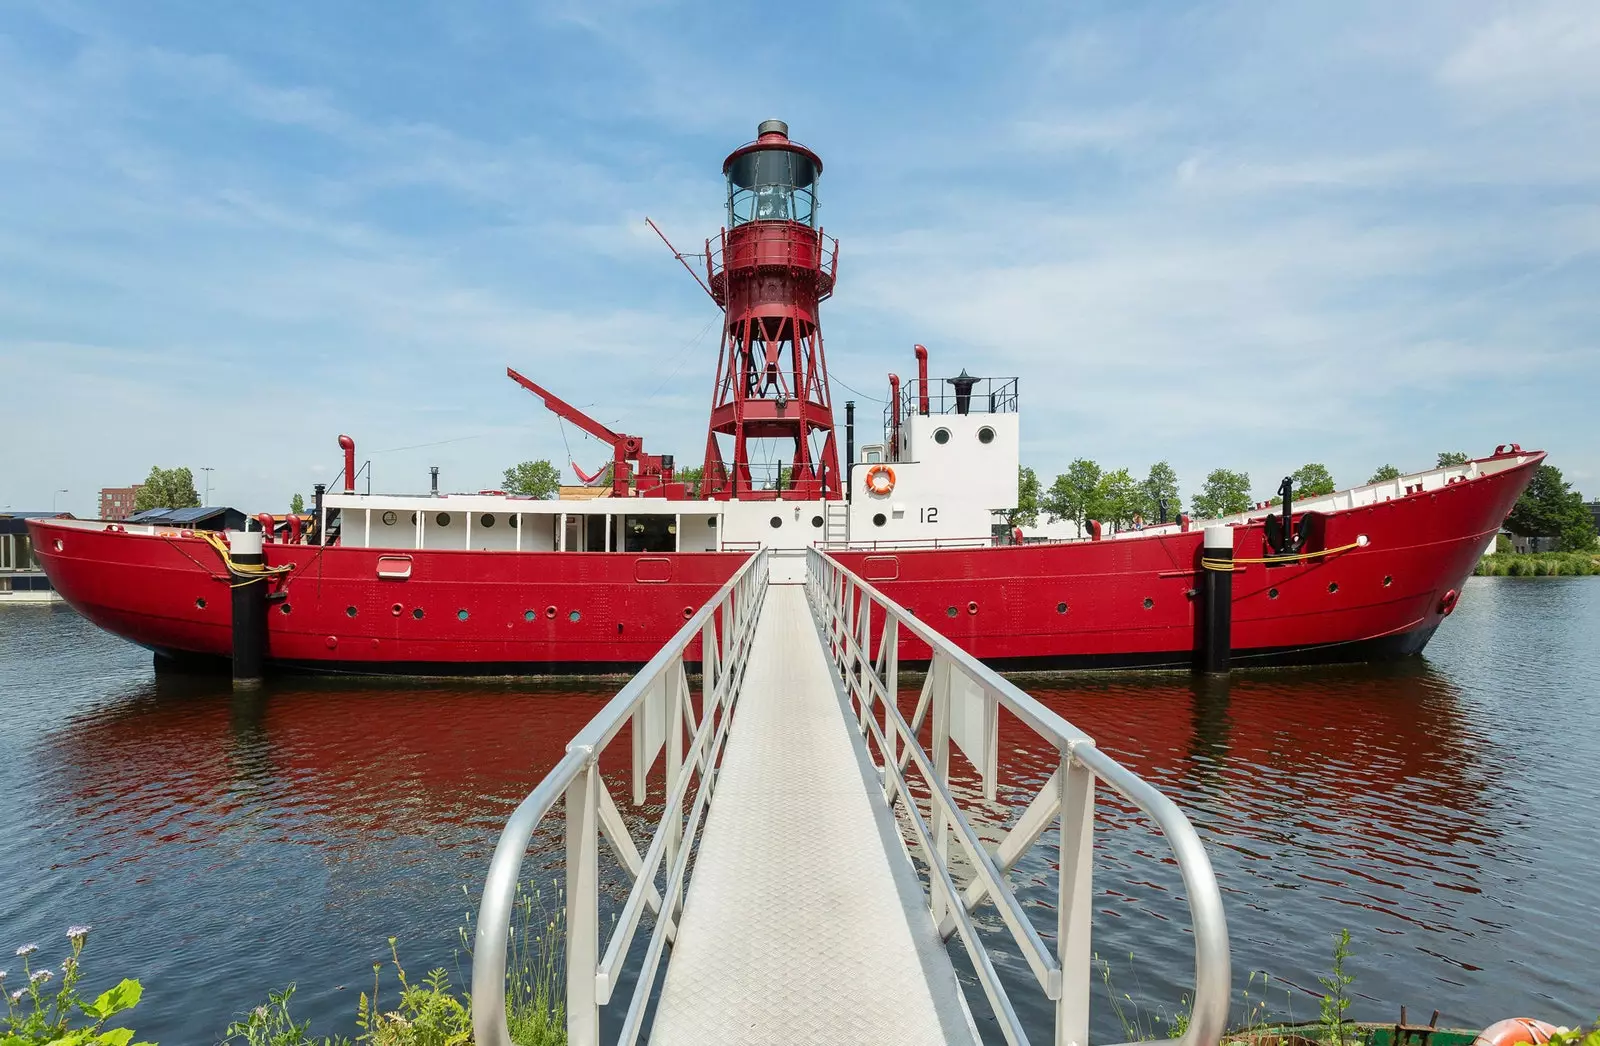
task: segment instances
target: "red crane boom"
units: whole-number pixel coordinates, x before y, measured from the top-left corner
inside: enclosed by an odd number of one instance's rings
[[[673,455],[652,455],[644,453],[642,437],[615,432],[508,366],[506,375],[543,400],[545,406],[559,417],[571,422],[592,436],[612,446],[613,455],[612,492],[615,497],[629,497],[631,492],[630,478],[637,470],[637,495],[679,499],[685,497],[685,485],[673,481]]]

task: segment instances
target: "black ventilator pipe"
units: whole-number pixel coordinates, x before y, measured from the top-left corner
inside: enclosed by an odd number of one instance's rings
[[[851,472],[855,462],[854,437],[854,424],[855,402],[847,400],[845,404],[845,424],[846,460],[844,468],[846,487],[845,496],[847,501],[852,500],[853,483],[851,481]]]

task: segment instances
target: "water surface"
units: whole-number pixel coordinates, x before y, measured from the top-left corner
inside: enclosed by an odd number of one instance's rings
[[[268,989],[297,982],[296,1009],[323,1033],[352,1031],[355,1000],[395,935],[410,969],[465,967],[458,940],[503,819],[613,690],[615,683],[363,684],[290,680],[242,697],[221,681],[153,677],[148,654],[98,630],[63,607],[0,609],[0,968],[15,965],[9,949],[36,939],[57,963],[69,922],[95,925],[87,958],[91,988],[124,974],[144,980],[140,1036],[171,1043],[215,1042],[231,1017],[263,1000]],[[1351,930],[1357,1017],[1392,1021],[1399,1005],[1466,1027],[1521,1013],[1572,1023],[1600,1010],[1600,803],[1600,579],[1475,579],[1423,658],[1383,667],[1245,674],[1217,684],[1172,675],[1030,678],[1026,686],[1178,801],[1200,828],[1224,887],[1238,990],[1255,969],[1275,978],[1268,1000],[1277,1011],[1314,1018],[1316,977],[1327,969],[1332,933]],[[1181,886],[1160,839],[1117,803],[1102,802],[1097,842],[1095,949],[1108,963],[1114,991],[1146,1026],[1177,1008],[1193,963]],[[1017,730],[1002,734],[1002,801],[1025,802],[1050,772],[1050,755]],[[1053,929],[1050,846],[1040,845],[1014,875],[1041,931]],[[1000,961],[1029,1025],[1046,1038],[1050,1015],[1017,958]],[[1096,984],[1095,1039],[1122,1038],[1122,1026]],[[560,853],[539,841],[526,867],[533,882],[555,876]]]

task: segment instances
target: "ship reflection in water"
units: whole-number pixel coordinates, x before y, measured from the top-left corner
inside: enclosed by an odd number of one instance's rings
[[[71,921],[96,924],[88,955],[91,982],[129,974],[146,981],[140,1035],[170,1041],[214,1041],[231,1016],[263,1000],[268,989],[297,981],[296,1004],[325,1032],[349,1029],[356,999],[393,934],[416,970],[467,965],[456,943],[503,819],[613,690],[614,683],[369,686],[300,680],[239,697],[211,682],[152,680],[147,657],[62,610],[6,614],[0,634],[0,880],[0,947],[53,938]],[[1026,679],[1023,685],[1180,803],[1205,837],[1227,899],[1238,992],[1253,969],[1273,975],[1264,999],[1279,1015],[1316,1016],[1316,975],[1326,971],[1334,932],[1351,930],[1357,1017],[1392,1020],[1400,1004],[1466,1026],[1524,1013],[1568,1024],[1599,1007],[1600,785],[1600,740],[1590,725],[1600,698],[1600,584],[1590,579],[1476,579],[1423,660],[1382,667],[1243,675],[1217,682],[1162,675]],[[1193,963],[1180,880],[1161,840],[1102,792],[1097,840],[1095,945],[1116,990],[1140,1001],[1144,1023],[1176,1011]],[[1000,824],[1049,776],[1053,758],[1020,729],[1002,733],[1002,798],[989,813]],[[1042,931],[1053,932],[1046,845],[1012,874]],[[1051,1019],[1020,958],[999,957],[1028,1022],[1044,1036]],[[535,883],[557,877],[561,853],[544,837],[526,865]],[[1095,1039],[1119,1040],[1124,1032],[1096,983]]]

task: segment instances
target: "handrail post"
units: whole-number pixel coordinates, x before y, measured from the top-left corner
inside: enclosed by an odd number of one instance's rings
[[[567,788],[566,795],[566,1000],[567,1041],[572,1046],[599,1046],[600,1036],[596,980],[598,965],[598,803],[599,771],[597,754],[590,752],[583,769]]]
[[[688,699],[686,673],[680,657],[674,670],[670,671],[667,679],[666,708],[665,716],[667,725],[664,797],[670,798],[674,793],[683,769],[683,702]],[[667,828],[665,857],[666,867],[670,869],[676,866],[683,826],[681,799],[670,803],[663,813]],[[677,918],[678,898],[675,894],[663,899],[661,918],[670,920]]]
[[[885,611],[885,686],[886,698],[882,712],[885,743],[884,762],[882,773],[885,799],[891,810],[895,801],[894,768],[898,765],[899,731],[895,721],[895,712],[898,706],[898,650],[899,628],[898,620],[893,614]]]
[[[1059,771],[1061,812],[1060,816],[1057,955],[1062,981],[1056,1009],[1055,1046],[1087,1046],[1088,1038],[1091,973],[1092,865],[1095,793],[1095,775],[1073,757],[1070,751],[1063,751]]]
[[[948,788],[950,753],[950,723],[952,672],[948,659],[936,651],[929,668],[932,675],[932,710],[933,716],[931,741],[934,766],[935,791]],[[929,798],[936,825],[934,842],[938,861],[943,868],[949,866],[949,818],[943,805],[936,794]],[[931,888],[932,902],[932,915],[936,925],[944,919],[948,904],[960,904],[959,898],[947,898],[941,888]]]

